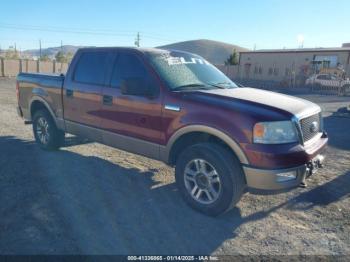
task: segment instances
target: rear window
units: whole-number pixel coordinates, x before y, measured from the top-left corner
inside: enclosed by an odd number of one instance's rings
[[[90,84],[103,85],[104,83],[105,74],[106,70],[108,53],[106,52],[91,52],[87,53],[83,53],[80,58],[76,66],[74,77],[74,81],[82,83]]]
[[[320,75],[316,78],[322,80],[327,80],[328,78],[328,76],[326,75]]]

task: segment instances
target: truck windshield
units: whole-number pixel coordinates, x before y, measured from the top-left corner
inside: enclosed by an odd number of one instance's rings
[[[146,53],[146,55],[155,69],[172,91],[181,91],[203,89],[218,89],[235,88],[238,86],[233,82],[214,66],[201,57],[193,54],[177,51],[167,51],[157,53],[153,52]]]

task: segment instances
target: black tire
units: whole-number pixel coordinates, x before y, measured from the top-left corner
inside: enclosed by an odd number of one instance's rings
[[[59,147],[63,145],[65,136],[65,133],[57,128],[51,116],[47,110],[40,110],[36,112],[35,111],[33,118],[33,130],[34,136],[36,141],[40,147],[41,148],[45,150],[55,150],[59,149]],[[40,128],[42,133],[44,131],[41,129],[42,123],[47,123],[47,128],[45,128],[45,133],[49,134],[48,135],[47,139],[43,140],[39,130]]]
[[[178,157],[175,170],[176,183],[179,191],[184,199],[191,207],[200,212],[212,216],[217,216],[233,208],[241,198],[244,192],[246,186],[245,179],[241,164],[233,154],[221,146],[211,143],[199,143],[186,148]],[[202,203],[194,198],[188,190],[188,182],[185,182],[185,169],[194,161],[198,161],[198,159],[202,159],[210,167],[215,168],[216,173],[219,177],[220,185],[216,187],[221,189],[216,195],[217,199],[212,203]]]
[[[346,85],[343,87],[342,94],[344,96],[350,96],[350,85]]]

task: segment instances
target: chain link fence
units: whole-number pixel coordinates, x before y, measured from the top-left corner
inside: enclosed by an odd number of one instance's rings
[[[273,80],[259,79],[259,74],[261,74],[261,69],[258,67],[253,69],[251,73],[247,73],[247,67],[239,65],[216,65],[216,67],[231,79],[240,85],[263,89],[269,90],[288,91],[297,91],[303,93],[315,93],[327,95],[345,95],[350,96],[350,80],[345,76],[350,76],[350,67],[346,68],[342,77],[338,76],[334,78],[335,75],[330,72],[318,73],[317,78],[321,75],[326,79],[318,79],[312,82],[309,80],[312,74],[307,75],[303,74],[305,69],[300,69],[300,72],[296,73],[296,70],[293,70],[293,65],[291,70],[285,70],[278,80]],[[270,72],[272,76],[277,73],[281,74],[281,70],[272,68]]]

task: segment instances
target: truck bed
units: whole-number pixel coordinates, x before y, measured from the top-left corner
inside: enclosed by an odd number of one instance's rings
[[[62,91],[64,80],[65,79],[64,75],[52,74],[23,73],[21,73],[17,76],[18,100],[18,111],[21,116],[27,121],[31,121],[31,110],[33,106],[32,102],[34,98],[35,99],[48,106],[48,108],[52,109],[52,113],[55,118],[63,118]]]
[[[55,88],[61,88],[63,84],[64,79],[64,75],[60,74],[52,74],[32,73],[19,73],[17,77],[17,81],[20,82],[34,83],[39,85],[42,86],[47,86]]]

